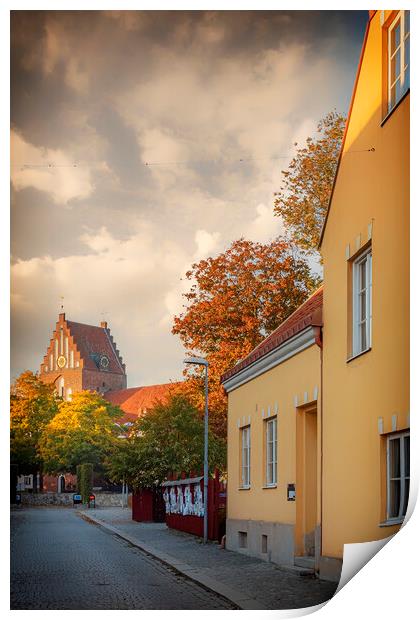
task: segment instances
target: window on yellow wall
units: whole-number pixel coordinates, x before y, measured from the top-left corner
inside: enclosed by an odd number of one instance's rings
[[[353,261],[353,356],[358,355],[371,348],[372,340],[372,256],[371,247]]]
[[[266,440],[266,486],[275,486],[277,483],[277,418],[275,417],[265,421],[266,430],[265,434]]]
[[[250,426],[245,427],[241,428],[241,488],[250,488],[250,452],[251,448],[250,437]]]
[[[392,110],[410,87],[410,11],[406,10],[399,12],[389,27],[388,32],[388,113]]]
[[[405,516],[407,509],[409,494],[410,470],[410,436],[409,432],[388,436],[387,445],[387,520],[401,520]]]

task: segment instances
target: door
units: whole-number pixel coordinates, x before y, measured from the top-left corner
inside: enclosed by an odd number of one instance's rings
[[[318,476],[317,457],[317,411],[315,407],[297,410],[297,449],[296,454],[297,458],[296,503],[295,556],[315,556],[315,536],[317,521]]]

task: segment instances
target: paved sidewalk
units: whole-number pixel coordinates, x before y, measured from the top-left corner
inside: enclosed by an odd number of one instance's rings
[[[198,583],[223,596],[242,609],[289,609],[309,607],[322,604],[333,596],[337,586],[332,583],[320,580],[310,576],[299,576],[282,569],[271,563],[266,562],[231,551],[221,549],[217,543],[212,542],[205,545],[200,538],[166,528],[166,524],[146,523],[138,523],[131,520],[131,509],[114,508],[80,509],[79,514],[95,522],[172,567]]]

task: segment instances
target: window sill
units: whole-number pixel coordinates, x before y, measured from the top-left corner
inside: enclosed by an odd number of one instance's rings
[[[238,487],[238,490],[241,491],[249,490],[252,488],[249,486],[241,486],[243,487]]]
[[[402,525],[405,517],[400,517],[402,518],[389,519],[380,523],[379,522],[379,527],[388,527],[398,525]]]
[[[266,485],[261,488],[263,489],[273,489],[277,488],[277,482],[276,484]]]
[[[385,116],[382,121],[380,125],[382,127],[392,115],[402,102],[407,96],[410,92],[410,88],[408,88],[408,89],[404,94],[394,106]]]
[[[372,350],[372,347],[369,347],[369,348],[355,355],[350,356],[346,361],[346,363],[348,363],[364,355]]]

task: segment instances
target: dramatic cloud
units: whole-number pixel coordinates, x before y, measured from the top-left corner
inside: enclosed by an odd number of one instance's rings
[[[333,108],[347,110],[367,12],[237,11],[102,11],[12,11],[12,376],[27,367],[37,369],[49,339],[63,295],[67,317],[77,321],[98,323],[103,315],[108,320],[127,365],[131,385],[164,381],[181,376],[182,346],[170,332],[174,315],[182,311],[183,294],[190,284],[182,277],[193,262],[224,250],[240,236],[265,242],[284,232],[281,220],[272,215],[273,193],[280,187],[281,173],[292,155],[294,142],[302,143],[316,128],[317,121]]]
[[[11,134],[12,183],[16,190],[20,190],[31,187],[48,193],[56,203],[67,203],[73,199],[87,198],[94,190],[89,169],[81,167],[69,158],[64,151],[41,148],[37,148],[25,141],[15,130]]]

